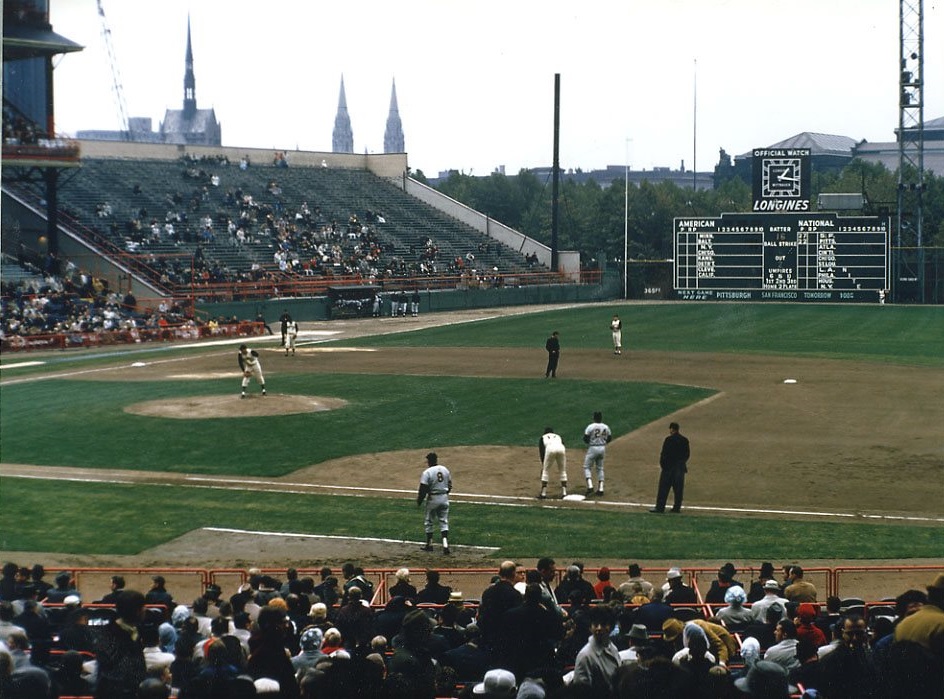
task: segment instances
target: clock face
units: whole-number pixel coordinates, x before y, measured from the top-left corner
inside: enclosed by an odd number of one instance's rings
[[[797,198],[801,196],[801,160],[797,158],[769,158],[762,161],[762,196],[772,198]]]

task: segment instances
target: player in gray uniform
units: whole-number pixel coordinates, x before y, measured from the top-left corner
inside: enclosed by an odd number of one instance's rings
[[[425,456],[428,466],[421,476],[417,500],[417,506],[421,505],[426,501],[424,524],[426,543],[422,550],[433,551],[432,542],[434,519],[438,519],[444,555],[450,555],[448,540],[449,528],[448,518],[449,510],[449,496],[452,486],[451,474],[446,467],[439,464],[437,453],[431,452]]]
[[[242,387],[241,398],[246,398],[246,389],[249,383],[250,377],[255,377],[261,387],[261,392],[264,397],[266,393],[265,383],[258,352],[254,350],[249,350],[245,344],[241,344],[239,349],[238,358],[239,367],[242,372]]]
[[[566,452],[561,436],[555,433],[552,427],[546,427],[538,443],[539,449],[539,454],[542,464],[540,499],[546,499],[550,465],[555,464],[559,472],[562,491],[561,497],[566,497],[567,493]]]
[[[290,349],[292,355],[295,356],[296,342],[299,329],[296,321],[292,320],[288,322],[286,330],[286,338],[285,355],[288,356]]]
[[[583,466],[587,487],[587,497],[594,494],[591,468],[595,465],[597,477],[597,484],[596,495],[600,496],[604,495],[604,465],[606,444],[610,442],[612,438],[611,430],[602,420],[602,413],[598,411],[593,414],[593,422],[586,427],[583,438],[588,447]]]

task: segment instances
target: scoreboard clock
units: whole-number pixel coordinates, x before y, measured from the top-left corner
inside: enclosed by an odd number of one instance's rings
[[[803,169],[802,158],[795,158],[766,158],[762,160],[762,186],[761,197],[766,198],[801,198],[801,180]]]
[[[810,199],[811,170],[810,165],[811,152],[809,148],[771,148],[769,149],[755,149],[752,154],[753,211],[785,212],[790,211],[803,212],[811,210]]]

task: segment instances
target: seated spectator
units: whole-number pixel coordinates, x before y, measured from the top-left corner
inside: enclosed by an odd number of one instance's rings
[[[751,667],[746,676],[735,681],[735,686],[746,695],[758,699],[786,699],[797,689],[789,685],[788,674],[780,665],[768,661],[760,660]]]
[[[85,660],[82,654],[77,651],[69,650],[62,655],[57,669],[53,675],[53,684],[58,696],[91,696],[94,692],[94,685],[84,673],[83,665]]]
[[[777,624],[774,631],[775,644],[767,649],[763,656],[764,660],[775,662],[783,667],[788,673],[801,665],[797,655],[797,633],[795,623],[788,619],[781,619]]]
[[[748,602],[753,603],[763,598],[766,593],[765,584],[770,580],[774,580],[774,569],[772,563],[768,562],[762,562],[757,580],[752,581],[748,593]],[[777,587],[779,592],[780,586],[778,582]]]
[[[619,589],[625,600],[631,600],[635,594],[642,594],[651,600],[653,592],[653,585],[642,577],[642,572],[640,567],[637,563],[633,563],[628,566],[628,571],[629,579],[620,585]]]
[[[729,562],[723,565],[718,571],[716,580],[714,580],[704,598],[704,601],[711,604],[718,604],[724,601],[725,594],[729,588],[739,584],[734,578],[736,570],[733,564]]]
[[[410,571],[406,568],[401,568],[396,571],[395,576],[398,582],[389,589],[389,594],[392,598],[398,596],[414,600],[417,596],[417,588],[410,583]]]
[[[67,571],[62,571],[55,576],[55,586],[47,591],[46,604],[60,604],[64,602],[66,597],[74,595],[80,597],[80,594],[73,584],[72,574]]]
[[[564,578],[555,590],[554,594],[559,604],[564,604],[568,602],[572,592],[579,591],[581,598],[588,602],[596,598],[594,589],[592,584],[583,578],[583,574],[582,565],[575,562],[567,568],[566,573]]]
[[[480,634],[478,626],[471,624],[464,629],[465,643],[443,654],[440,658],[441,664],[455,669],[458,680],[465,682],[478,681],[482,679],[488,667],[489,661],[489,654],[480,646]]]
[[[814,624],[817,614],[816,606],[810,603],[804,603],[799,605],[796,618],[797,628],[797,641],[807,637],[816,647],[824,645],[828,642],[825,634]]]
[[[666,581],[669,588],[665,591],[664,600],[669,605],[681,604],[693,604],[697,602],[697,596],[694,589],[684,584],[680,568],[674,567],[667,572]]]
[[[842,625],[842,641],[835,650],[822,657],[820,661],[823,681],[822,692],[830,699],[867,699],[878,696],[878,674],[868,644],[868,634],[864,619],[856,614],[845,618]]]
[[[597,571],[597,578],[598,582],[593,586],[594,592],[594,599],[606,600],[608,596],[607,589],[611,590],[615,589],[610,581],[611,573],[609,567],[603,566]]]
[[[300,652],[292,658],[292,664],[298,676],[302,676],[306,670],[314,668],[320,658],[324,657],[321,647],[323,640],[323,633],[320,628],[312,626],[303,630],[299,637]]]
[[[754,616],[752,610],[743,606],[747,598],[744,589],[737,585],[731,585],[725,593],[724,601],[728,606],[717,611],[716,616],[733,633],[740,632],[753,622]]]
[[[817,601],[817,591],[815,585],[805,580],[803,570],[801,566],[795,565],[790,568],[788,582],[783,591],[783,595],[788,601],[800,603]]]
[[[931,584],[927,586],[927,603],[899,623],[895,631],[895,641],[911,641],[924,647],[938,658],[944,658],[944,573],[938,575]]]
[[[745,628],[742,633],[742,638],[747,638],[751,637],[756,638],[761,649],[766,649],[776,644],[775,633],[776,626],[779,621],[784,618],[784,609],[779,603],[775,603],[767,607],[765,612],[766,616],[763,622],[759,622],[756,620]]]
[[[663,591],[660,589],[655,589],[651,601],[642,604],[636,611],[633,618],[634,622],[645,625],[650,634],[662,632],[663,623],[673,615],[673,610],[671,606],[663,601]]]
[[[775,604],[779,606],[783,614],[783,618],[786,618],[786,608],[788,600],[780,596],[780,585],[775,580],[771,579],[764,582],[764,588],[765,594],[763,598],[753,603],[752,610],[754,615],[755,621],[763,621],[766,617],[767,609]]]

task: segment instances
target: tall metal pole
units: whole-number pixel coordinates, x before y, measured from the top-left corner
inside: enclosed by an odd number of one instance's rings
[[[693,160],[692,162],[693,192],[697,191],[697,59],[695,57],[693,67]]]
[[[560,103],[560,74],[554,74],[554,115],[552,181],[552,215],[551,248],[551,271],[558,272],[558,214],[559,192],[559,133],[560,123],[559,119]]]
[[[626,159],[624,173],[624,243],[623,296],[624,299],[628,299],[628,198],[628,188],[629,184],[628,180],[629,162],[629,138],[626,141]]]

